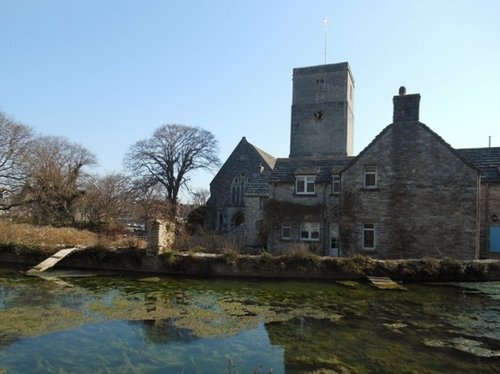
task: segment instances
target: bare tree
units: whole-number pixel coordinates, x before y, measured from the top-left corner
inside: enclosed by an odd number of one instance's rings
[[[208,200],[210,196],[210,191],[207,189],[202,188],[198,188],[191,192],[191,204],[197,206],[201,206],[205,205]]]
[[[217,141],[211,132],[198,128],[174,124],[160,126],[151,137],[140,141],[131,146],[124,160],[125,167],[130,171],[131,175],[150,186],[159,184],[166,190],[166,197],[174,210],[177,206],[179,192],[181,188],[186,186],[189,181],[189,174],[196,169],[215,170],[221,165],[218,156],[218,145]]]
[[[32,140],[32,132],[30,128],[14,121],[8,118],[4,113],[0,112],[0,191],[6,192],[10,195],[10,199],[0,199],[0,210],[7,210],[21,203],[18,196],[26,180],[26,177],[23,166],[27,154]]]
[[[145,223],[152,219],[168,216],[172,211],[171,203],[168,200],[166,196],[165,189],[159,184],[153,185],[151,186],[141,180],[135,180],[133,184],[133,188],[136,198],[134,202],[134,216],[137,221],[141,221]]]
[[[35,223],[42,224],[68,224],[74,222],[74,210],[76,201],[82,196],[83,191],[80,187],[85,174],[82,169],[96,164],[96,157],[85,148],[60,137],[45,136],[35,140],[26,163],[26,173],[28,180],[24,192],[27,198],[32,204],[32,212]]]
[[[85,193],[80,200],[78,206],[84,220],[90,225],[94,227],[111,227],[126,220],[133,208],[132,208],[135,198],[136,193],[131,187],[130,179],[126,176],[121,174],[112,174],[102,177],[97,177],[89,179],[84,185]]]

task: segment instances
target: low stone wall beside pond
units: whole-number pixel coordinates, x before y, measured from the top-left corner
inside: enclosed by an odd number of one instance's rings
[[[346,279],[362,279],[368,276],[386,276],[398,281],[416,282],[429,281],[477,281],[500,280],[500,260],[482,260],[462,261],[451,259],[438,259],[430,258],[410,260],[375,260],[361,256],[345,258],[321,257],[309,254],[300,254],[284,256],[273,256],[266,253],[255,256],[229,254],[225,255],[195,254],[182,254],[171,252],[161,254],[137,249],[124,249],[112,251],[98,248],[90,248],[72,254],[58,263],[55,268],[67,268],[132,272],[209,277],[286,278],[335,280]],[[48,257],[47,253],[27,248],[10,246],[0,246],[0,262],[7,263],[27,264],[27,269]]]

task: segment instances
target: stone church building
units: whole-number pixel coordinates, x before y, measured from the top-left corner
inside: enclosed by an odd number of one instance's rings
[[[406,94],[403,86],[393,100],[393,121],[357,156],[353,156],[354,96],[354,81],[348,62],[293,69],[290,153],[289,158],[276,158],[251,144],[243,137],[210,185],[211,196],[207,204],[206,229],[235,237],[241,247],[264,247],[273,252],[283,252],[295,247],[307,248],[318,254],[337,256],[349,256],[360,253],[377,258],[451,257],[465,259],[500,256],[500,148],[454,149],[419,119],[420,94]]]

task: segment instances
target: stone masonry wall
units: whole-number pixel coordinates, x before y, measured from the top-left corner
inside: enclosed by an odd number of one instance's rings
[[[252,247],[264,247],[266,243],[263,241],[265,235],[263,223],[263,211],[261,206],[264,198],[260,196],[246,196],[245,201],[245,222],[244,227],[245,245]]]
[[[160,253],[169,250],[174,242],[175,238],[175,226],[172,222],[165,220],[152,220],[148,222],[147,232],[147,236],[148,248],[154,249]]]
[[[343,256],[360,252],[379,258],[395,258],[450,257],[464,259],[473,259],[478,257],[478,212],[479,192],[478,171],[467,164],[454,153],[440,138],[424,125],[417,122],[400,122],[389,126],[359,157],[354,164],[342,173],[341,244]],[[363,249],[363,226],[366,222],[375,224],[375,248],[372,252]],[[377,165],[377,188],[369,189],[363,187],[365,165]]]
[[[290,209],[285,216],[271,222],[266,222],[268,229],[268,248],[272,251],[285,252],[293,247],[302,247],[309,248],[313,251],[319,254],[327,254],[329,247],[330,223],[334,222],[338,222],[339,204],[339,196],[331,193],[332,186],[328,183],[317,183],[315,186],[316,194],[312,195],[299,195],[295,194],[295,185],[292,183],[275,183],[272,188],[271,198],[276,201],[294,204],[300,204],[311,208],[307,208],[302,211],[296,205]],[[300,241],[300,224],[305,222],[314,222],[320,223],[320,241]],[[291,240],[285,240],[281,238],[281,228],[283,223],[287,223],[291,225]]]

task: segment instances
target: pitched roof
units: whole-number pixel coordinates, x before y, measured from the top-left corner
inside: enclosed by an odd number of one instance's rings
[[[455,150],[463,157],[481,171],[481,180],[484,182],[500,182],[500,147],[492,147],[490,148],[479,148],[459,149]]]
[[[269,195],[269,175],[267,171],[262,173],[256,173],[250,177],[245,193],[246,196],[265,196]]]
[[[238,160],[240,155],[250,152],[256,155],[257,159],[255,161],[255,168],[257,167],[257,163],[261,162],[265,163],[268,169],[273,169],[276,161],[276,158],[275,158],[266,152],[258,148],[252,144],[247,141],[246,137],[243,137],[226,160],[212,180],[210,184],[222,177],[225,178],[224,171],[228,168],[228,164],[239,162]]]
[[[316,175],[316,181],[331,181],[332,174],[340,172],[354,157],[340,156],[325,156],[319,157],[312,156],[308,157],[278,158],[270,177],[270,182],[293,182],[295,179],[295,175],[303,174],[304,175]]]
[[[276,158],[259,148],[250,143],[248,143],[249,145],[253,147],[256,151],[269,166],[272,170],[274,167],[276,162]]]

